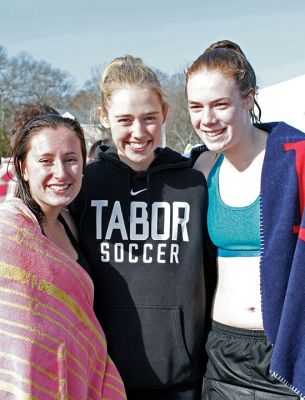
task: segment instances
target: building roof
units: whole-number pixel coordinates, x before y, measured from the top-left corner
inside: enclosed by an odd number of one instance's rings
[[[283,121],[305,132],[305,74],[295,78],[266,87],[261,90],[258,95],[258,102],[262,111],[262,122]]]

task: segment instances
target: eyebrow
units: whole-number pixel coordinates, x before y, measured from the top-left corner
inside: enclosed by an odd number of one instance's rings
[[[209,102],[210,103],[215,103],[221,101],[227,101],[231,99],[228,97],[222,97],[217,99],[216,99]],[[188,103],[189,104],[202,104],[202,102],[193,100],[189,100]]]
[[[149,111],[144,113],[140,116],[147,115],[155,115],[159,114],[159,111]],[[119,115],[114,115],[115,118],[129,117],[133,117],[133,115],[131,114],[117,114]]]
[[[196,101],[192,100],[188,100],[188,103],[191,104],[191,103],[194,104],[201,104],[201,102]]]
[[[53,156],[54,154],[55,153],[45,152],[47,153],[38,154],[38,157],[47,156]],[[65,156],[70,155],[77,155],[78,153],[73,151],[69,151],[71,152],[64,153]]]

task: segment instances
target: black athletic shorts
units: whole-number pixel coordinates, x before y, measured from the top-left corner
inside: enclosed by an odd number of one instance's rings
[[[126,388],[127,396],[127,400],[200,400],[201,396],[202,388],[202,383],[197,383],[199,384],[193,383],[195,384],[188,384],[175,387],[170,389],[156,390],[130,389]]]
[[[206,346],[208,361],[202,397],[202,400],[278,400],[283,399],[287,400],[300,399],[294,392],[268,373],[272,351],[272,345],[267,341],[264,331],[248,330],[231,327],[213,321],[212,325],[212,329],[209,334]]]

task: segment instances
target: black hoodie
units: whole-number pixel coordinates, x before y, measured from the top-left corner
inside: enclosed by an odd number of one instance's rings
[[[79,229],[81,243],[90,263],[95,287],[95,311],[106,334],[109,352],[121,374],[127,388],[169,388],[179,384],[198,382],[202,380],[204,364],[203,358],[205,309],[205,290],[203,260],[205,241],[207,197],[206,181],[201,173],[192,169],[190,160],[167,148],[156,150],[156,157],[146,172],[137,173],[120,160],[115,149],[100,147],[96,155],[96,160],[87,166],[85,170],[83,189],[71,208]]]

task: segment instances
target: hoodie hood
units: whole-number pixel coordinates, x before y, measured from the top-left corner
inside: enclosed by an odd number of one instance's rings
[[[179,168],[186,168],[191,166],[191,160],[174,151],[167,147],[163,148],[157,148],[155,151],[155,158],[146,171],[140,172],[141,175],[147,173],[151,175],[155,172],[166,169]],[[121,161],[118,155],[117,149],[114,147],[103,146],[98,147],[96,154],[96,160],[106,160],[114,164],[124,170],[129,170],[136,174],[138,174],[134,170],[125,163]]]

